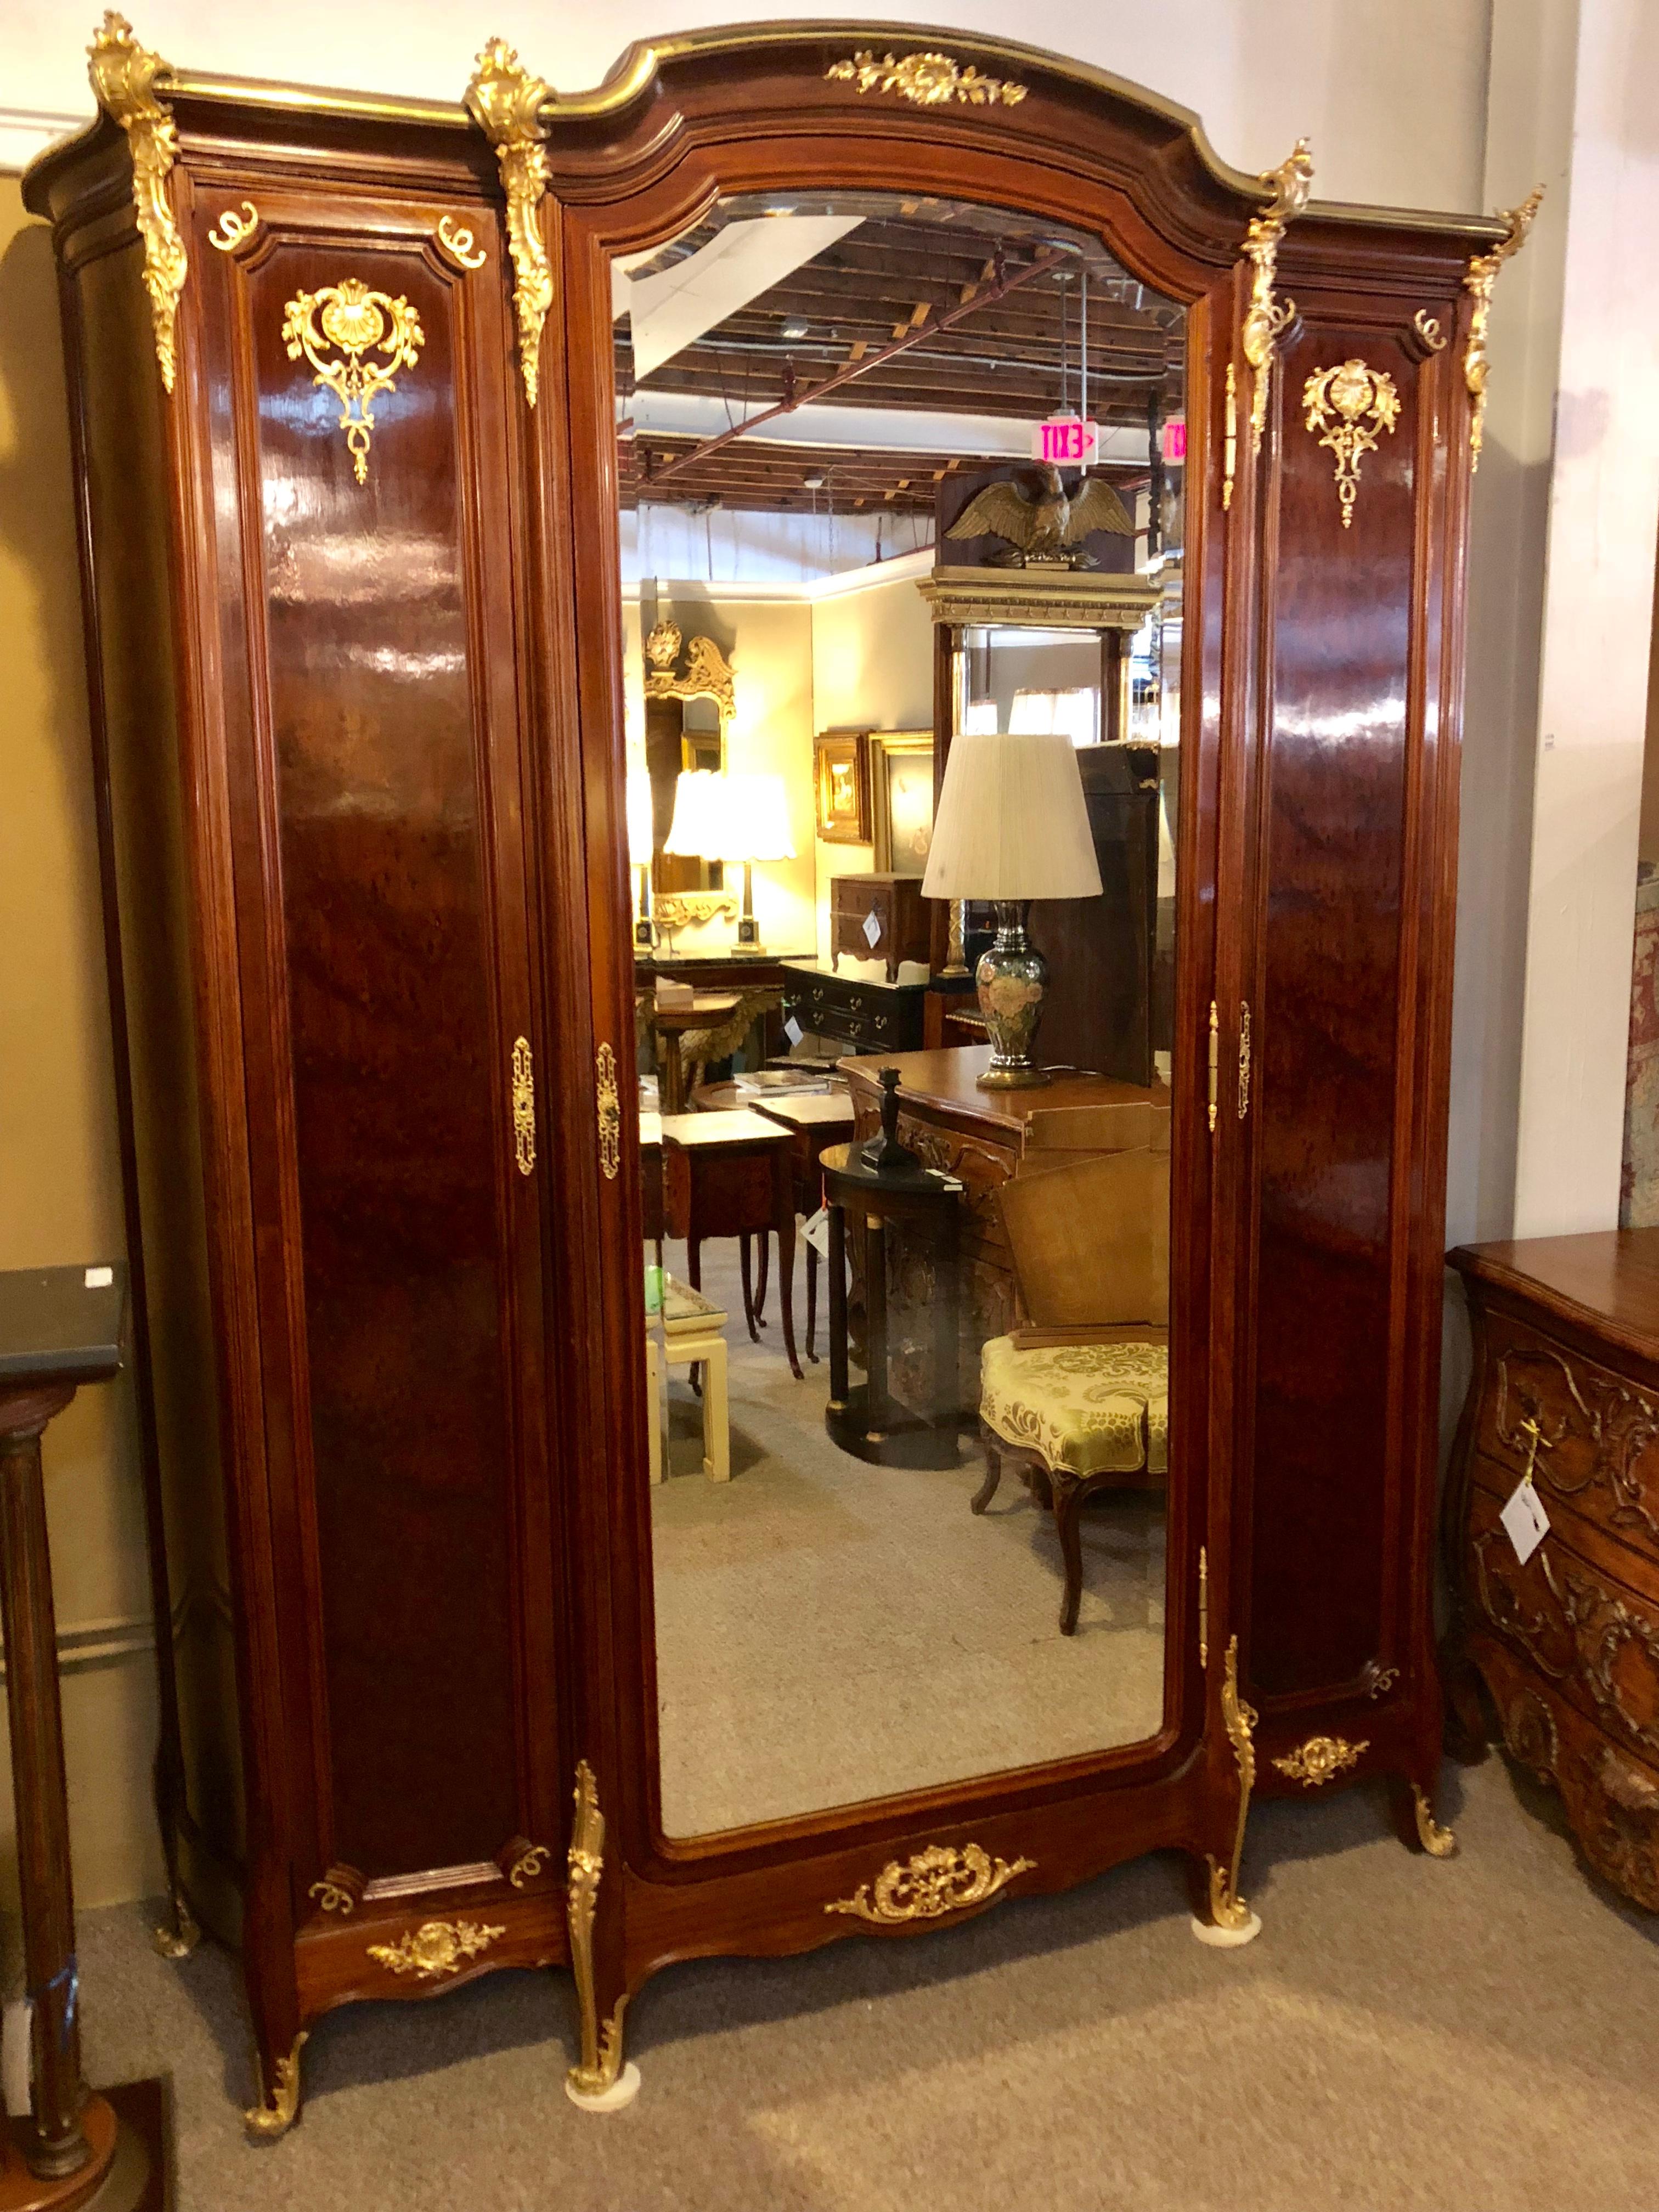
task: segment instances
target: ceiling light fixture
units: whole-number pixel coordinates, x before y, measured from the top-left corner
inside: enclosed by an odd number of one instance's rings
[[[806,321],[799,318],[791,318],[782,322],[781,335],[786,340],[799,341],[805,338],[809,333],[809,325]]]

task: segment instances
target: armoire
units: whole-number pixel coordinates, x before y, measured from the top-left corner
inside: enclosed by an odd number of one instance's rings
[[[277,2134],[298,2112],[304,2037],[329,2008],[359,1997],[431,1996],[499,1966],[569,1966],[579,1997],[578,2100],[618,2094],[625,2002],[658,1966],[702,1954],[790,1954],[859,1932],[887,1941],[1082,1880],[1158,1844],[1188,1855],[1200,1928],[1249,1934],[1238,1873],[1251,1795],[1310,1796],[1386,1775],[1403,1840],[1433,1855],[1442,1716],[1430,1608],[1466,548],[1493,279],[1531,217],[1440,217],[1313,203],[1306,149],[1261,179],[1227,169],[1189,114],[1073,61],[973,36],[817,24],[703,31],[632,48],[597,92],[556,93],[497,40],[453,104],[240,82],[166,64],[111,15],[90,50],[99,119],[32,167],[27,203],[51,222],[61,276],[103,884],[162,1693],[157,1799],[174,1887],[174,1948],[202,1921],[241,1947],[261,2076],[252,2128]],[[635,1183],[630,915],[623,782],[610,257],[637,252],[726,194],[841,187],[972,198],[1087,229],[1188,315],[1179,936],[1175,995],[1170,1528],[1164,1723],[1147,1741],[686,1842],[659,1820]]]

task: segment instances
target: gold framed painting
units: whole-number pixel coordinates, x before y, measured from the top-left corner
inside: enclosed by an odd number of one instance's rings
[[[823,842],[868,845],[872,840],[867,735],[865,732],[836,730],[819,733],[815,739],[817,835]]]
[[[876,872],[919,878],[926,872],[934,817],[933,732],[928,731],[873,732],[869,738],[871,796],[873,823],[874,866]]]

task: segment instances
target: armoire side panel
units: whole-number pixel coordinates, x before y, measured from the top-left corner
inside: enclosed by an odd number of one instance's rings
[[[1407,726],[1414,542],[1415,364],[1376,331],[1304,327],[1285,346],[1275,562],[1269,586],[1268,705],[1261,794],[1263,902],[1251,1018],[1257,1211],[1250,1679],[1253,1695],[1290,1699],[1356,1683],[1384,1645],[1394,1316],[1394,1201],[1407,771]],[[1389,374],[1401,400],[1399,425],[1363,458],[1351,521],[1345,527],[1333,453],[1304,423],[1305,380],[1352,356]]]
[[[185,813],[178,742],[168,571],[167,471],[149,313],[137,276],[138,243],[131,233],[116,250],[94,251],[65,274],[66,325],[85,467],[83,521],[90,558],[83,583],[96,635],[94,749],[118,941],[118,1089],[130,1119],[157,1458],[170,1583],[171,1631],[179,1712],[184,1802],[177,1807],[183,1876],[192,1900],[221,1934],[234,1936],[240,1905],[235,1887],[246,1842],[224,1482],[204,1198]]]
[[[456,284],[419,247],[279,239],[245,279],[248,366],[258,396],[257,498],[265,590],[263,655],[270,726],[263,801],[274,815],[278,884],[263,887],[277,939],[290,1088],[276,1109],[294,1181],[282,1204],[297,1210],[304,1334],[301,1462],[310,1460],[334,1856],[372,1878],[489,1860],[520,1828],[512,1564],[514,1396],[502,1323],[512,1258],[505,1248],[488,827],[489,788],[468,628]],[[410,305],[422,333],[418,359],[378,401],[361,483],[335,401],[286,350],[287,302],[349,278]]]

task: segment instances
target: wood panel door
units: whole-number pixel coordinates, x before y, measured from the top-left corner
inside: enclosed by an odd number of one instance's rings
[[[1355,278],[1355,243],[1312,216],[1287,247],[1279,277],[1297,311],[1284,334],[1255,520],[1261,596],[1243,902],[1251,927],[1237,1019],[1248,1045],[1249,1322],[1239,1399],[1249,1547],[1247,1683],[1262,1719],[1265,1788],[1307,1787],[1295,1752],[1316,1734],[1338,1735],[1346,1773],[1376,1768],[1429,1790],[1439,1761],[1438,1694],[1431,1638],[1430,1534],[1434,1486],[1458,702],[1455,641],[1466,484],[1452,331],[1461,263],[1423,256]],[[1365,436],[1357,453],[1334,434],[1355,417]]]
[[[397,1970],[396,1944],[441,1897],[470,1899],[487,1933],[466,1969],[562,1952],[559,1892],[545,1869],[560,1837],[561,1779],[543,1367],[543,1209],[553,1170],[532,1096],[551,1057],[537,1033],[514,537],[517,394],[504,236],[489,209],[332,189],[307,195],[250,176],[245,191],[198,188],[193,220],[207,438],[198,482],[212,518],[211,649],[219,659],[247,1124],[265,1540],[243,1557],[244,1604],[276,1655],[279,1678],[252,1690],[250,1965],[300,1939],[300,2018],[347,1994],[422,1992]],[[280,2054],[291,2031],[279,2003],[261,2039]]]

